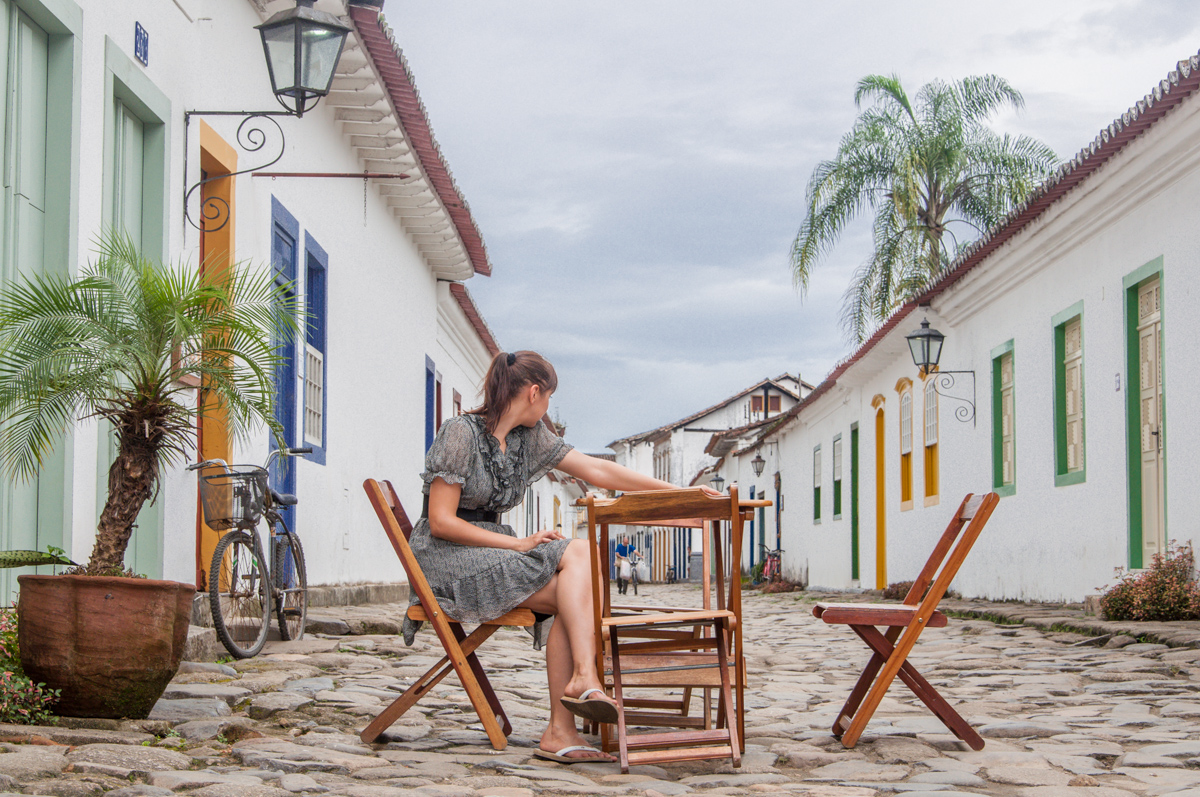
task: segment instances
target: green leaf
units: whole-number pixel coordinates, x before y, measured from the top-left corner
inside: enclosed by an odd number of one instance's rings
[[[77,566],[74,562],[64,556],[32,550],[14,550],[12,551],[0,551],[0,568],[7,568],[55,564]]]

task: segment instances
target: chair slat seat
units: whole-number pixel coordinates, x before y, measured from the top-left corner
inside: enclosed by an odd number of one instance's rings
[[[815,604],[812,614],[829,624],[888,626],[908,626],[918,611],[918,606],[899,604],[823,603]],[[936,609],[925,624],[926,628],[940,628],[947,626],[947,617]]]
[[[728,610],[703,610],[686,612],[678,611],[660,615],[647,613],[606,617],[601,620],[602,627],[620,626],[625,627],[649,626],[662,627],[668,625],[692,625],[702,622],[710,622],[723,619],[735,619],[736,615]]]
[[[484,625],[499,626],[527,627],[535,625],[535,619],[532,610],[517,608],[499,617],[480,623]],[[429,618],[424,607],[418,604],[409,607],[407,611],[407,617],[412,620],[420,622],[427,622]]]

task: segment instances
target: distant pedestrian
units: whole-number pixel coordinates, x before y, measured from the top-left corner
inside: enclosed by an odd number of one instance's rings
[[[620,542],[615,549],[618,578],[618,594],[627,594],[628,585],[633,573],[633,568],[635,564],[637,549],[629,540],[628,536],[623,536]]]

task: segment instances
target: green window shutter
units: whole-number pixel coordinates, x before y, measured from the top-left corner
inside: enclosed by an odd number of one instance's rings
[[[1053,317],[1054,382],[1054,441],[1055,485],[1060,486],[1082,483],[1085,479],[1085,440],[1083,378],[1082,301]]]
[[[1015,367],[1013,342],[1009,341],[992,351],[993,419],[993,489],[1002,496],[1015,494]]]

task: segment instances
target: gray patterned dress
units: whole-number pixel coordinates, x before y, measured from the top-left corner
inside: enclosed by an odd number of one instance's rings
[[[432,482],[439,477],[451,484],[462,484],[459,508],[503,512],[519,505],[529,485],[541,478],[564,458],[572,448],[540,422],[533,427],[518,426],[508,433],[503,453],[496,438],[487,431],[482,415],[460,415],[445,422],[426,455],[423,493],[428,496]],[[553,576],[570,540],[555,540],[526,552],[461,544],[432,536],[427,518],[421,518],[411,534],[410,545],[440,605],[449,617],[466,624],[487,621],[514,609],[547,584]],[[534,647],[540,649],[545,643],[554,617],[538,615],[536,625],[528,629],[534,638]],[[405,618],[403,629],[405,643],[411,645],[420,624]],[[474,522],[484,530],[515,536],[513,529],[507,525]]]

